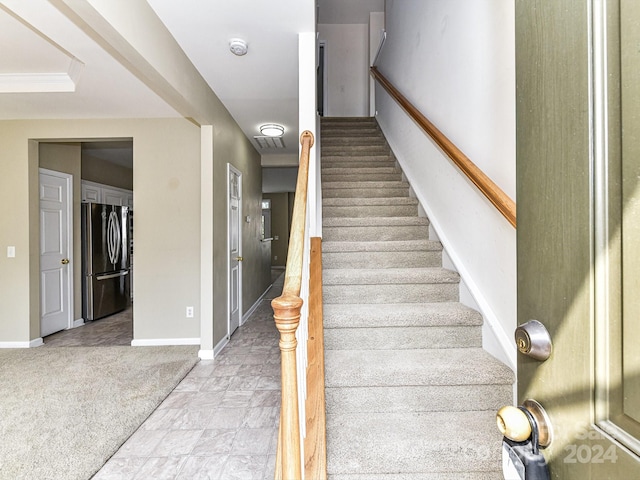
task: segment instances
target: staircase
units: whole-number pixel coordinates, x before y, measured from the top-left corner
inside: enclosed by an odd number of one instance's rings
[[[481,348],[481,314],[458,303],[459,275],[442,267],[441,244],[429,240],[428,219],[418,216],[418,207],[374,118],[324,118],[321,123],[323,210],[323,292],[327,418],[327,469],[332,480],[468,480],[501,479],[501,440],[494,417],[498,408],[512,401],[513,373]]]

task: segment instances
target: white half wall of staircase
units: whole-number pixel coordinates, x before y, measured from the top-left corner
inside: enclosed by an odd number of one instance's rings
[[[386,19],[387,40],[378,61],[379,70],[479,167],[511,197],[515,200],[515,73],[514,4],[498,0],[481,0],[470,3],[464,0],[404,0],[400,2],[387,2]],[[484,346],[491,353],[513,367],[517,361],[513,333],[516,326],[516,231],[381,88],[376,87],[377,118],[406,176],[470,294],[485,318]]]

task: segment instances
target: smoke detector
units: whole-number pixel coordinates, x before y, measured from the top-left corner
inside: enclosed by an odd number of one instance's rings
[[[229,47],[231,52],[237,56],[242,56],[246,54],[248,49],[247,43],[243,40],[238,38],[234,38],[229,41]]]

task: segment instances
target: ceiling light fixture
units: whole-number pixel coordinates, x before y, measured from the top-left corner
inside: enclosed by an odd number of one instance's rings
[[[234,38],[229,41],[229,47],[231,52],[237,56],[242,56],[246,54],[248,50],[248,44],[243,40],[238,38]]]
[[[264,124],[259,127],[260,133],[265,136],[274,137],[281,137],[284,133],[284,127],[280,125],[276,124]]]

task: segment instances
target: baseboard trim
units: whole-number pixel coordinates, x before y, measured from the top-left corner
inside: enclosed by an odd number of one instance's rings
[[[260,303],[268,292],[269,292],[273,285],[269,285],[265,291],[263,293],[254,303],[243,315],[241,324],[244,324],[246,322],[250,315],[252,315],[258,307]]]
[[[225,336],[214,348],[213,350],[213,354],[214,358],[218,356],[223,349],[229,342],[230,339],[229,336]]]
[[[84,319],[82,318],[76,319],[73,323],[71,328],[76,328],[84,325],[85,323]]]
[[[198,357],[202,360],[213,360],[214,358],[214,350],[204,350],[200,349],[198,353]]]
[[[0,349],[6,349],[29,348],[34,348],[43,345],[43,340],[41,337],[34,339],[27,342],[0,342]]]
[[[189,345],[200,345],[201,343],[200,338],[170,338],[168,339],[133,339],[131,342],[131,346],[166,346]]]

